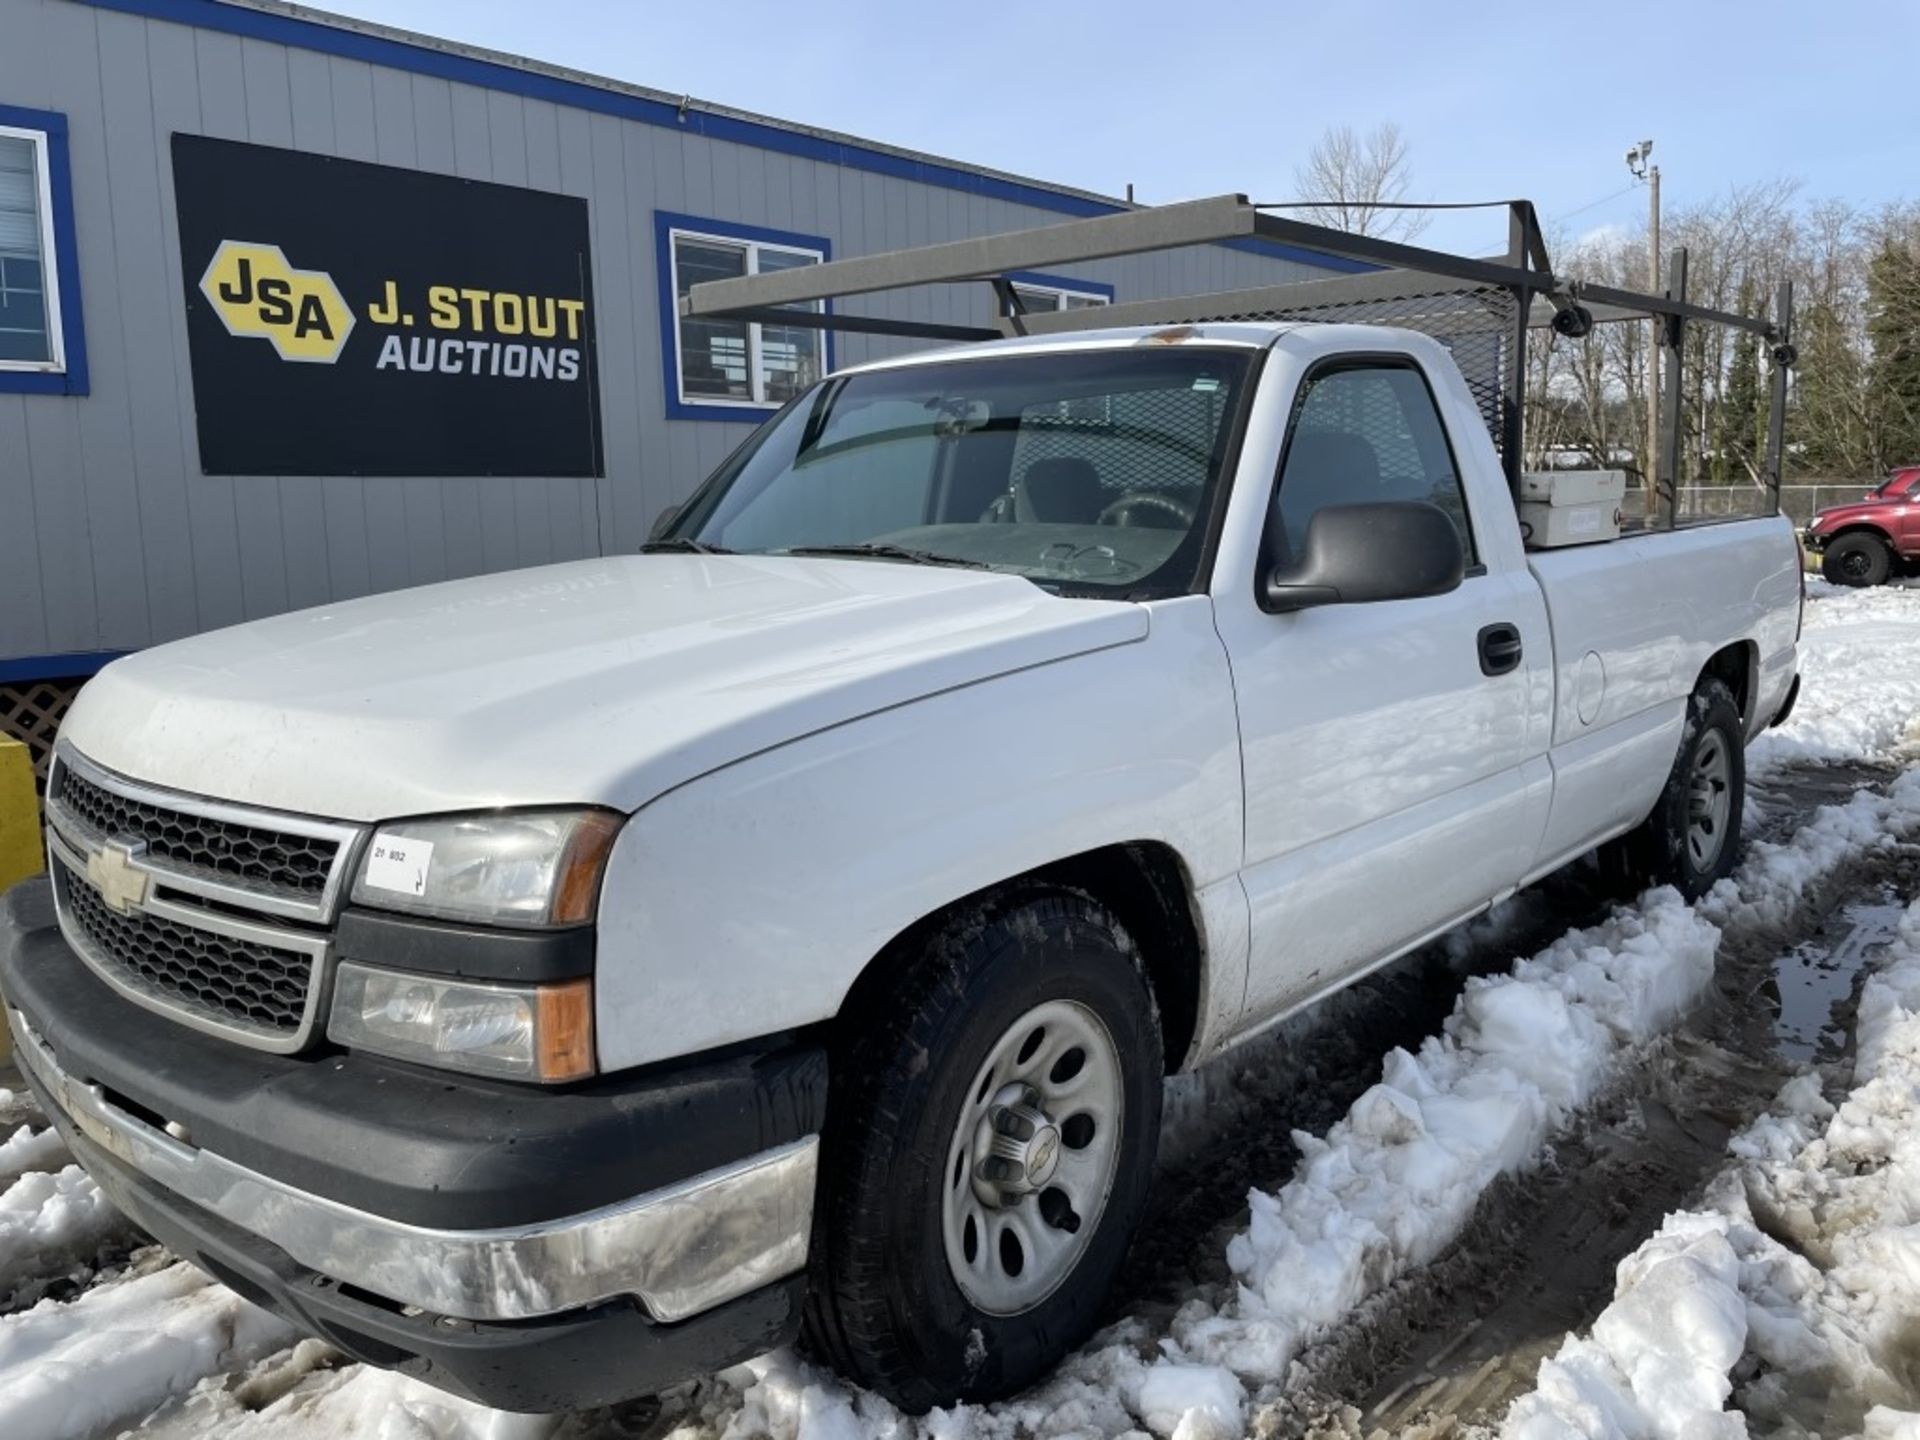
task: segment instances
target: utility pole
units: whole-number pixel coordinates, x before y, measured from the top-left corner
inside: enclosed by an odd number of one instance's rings
[[[1647,138],[1628,150],[1625,160],[1633,176],[1647,184],[1649,193],[1649,293],[1662,294],[1660,223],[1660,167],[1648,163],[1654,142]],[[1646,368],[1646,393],[1648,445],[1644,479],[1650,508],[1657,493],[1658,481],[1661,316],[1651,318],[1650,343]],[[1669,483],[1678,484],[1678,476],[1669,478]]]

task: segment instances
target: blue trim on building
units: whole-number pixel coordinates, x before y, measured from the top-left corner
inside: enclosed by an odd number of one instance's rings
[[[724,238],[819,252],[825,261],[833,258],[830,239],[778,230],[766,227],[655,210],[657,288],[663,349],[662,358],[666,413],[669,420],[718,420],[755,426],[781,407],[777,404],[708,404],[684,401],[680,395],[677,320],[677,297],[674,292],[670,236],[675,229],[693,231]],[[825,331],[825,372],[835,369],[835,348],[833,331]],[[830,301],[824,308],[831,313]]]
[[[208,0],[81,0],[97,7],[309,50],[580,109],[757,148],[1082,217],[1119,213],[1123,206],[921,158],[902,155],[735,116],[722,115],[595,86],[588,83],[312,21]],[[1256,239],[1221,241],[1227,247],[1347,274],[1379,268],[1365,262]]]
[[[14,684],[45,680],[82,678],[92,676],[108,664],[132,652],[121,650],[71,652],[0,660],[0,683]]]
[[[1102,297],[1109,303],[1113,303],[1116,297],[1115,286],[1103,282],[1028,271],[1009,271],[1004,277],[1016,283],[1047,288],[1077,294]]]
[[[0,105],[0,125],[43,132],[46,138],[54,251],[53,261],[60,299],[60,321],[65,363],[63,371],[32,372],[0,370],[0,393],[17,393],[86,396],[90,389],[74,219],[66,117],[63,113]]]

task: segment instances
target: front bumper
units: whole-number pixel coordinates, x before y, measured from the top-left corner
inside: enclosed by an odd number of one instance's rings
[[[432,1229],[406,1224],[298,1190],[184,1142],[107,1099],[102,1087],[72,1080],[19,1010],[7,1009],[19,1060],[53,1110],[98,1148],[174,1196],[274,1245],[301,1265],[410,1307],[458,1318],[493,1321],[532,1319],[632,1295],[659,1322],[682,1320],[805,1268],[818,1149],[815,1135],[604,1209],[536,1224],[483,1230]]]
[[[113,994],[64,945],[39,881],[9,893],[0,916],[0,980],[22,1069],[77,1157],[119,1207],[169,1245],[230,1285],[355,1355],[506,1409],[549,1409],[621,1399],[785,1343],[796,1326],[810,1228],[826,1070],[818,1049],[798,1043],[550,1092],[469,1080],[338,1052],[301,1056],[260,1055],[173,1024]]]

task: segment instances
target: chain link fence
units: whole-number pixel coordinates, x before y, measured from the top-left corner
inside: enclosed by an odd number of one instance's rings
[[[1772,513],[1768,491],[1748,485],[1692,485],[1679,488],[1679,516],[1683,521],[1760,516]],[[1873,487],[1875,481],[1832,481],[1788,483],[1780,488],[1780,509],[1802,529],[1819,510],[1860,501]],[[1642,488],[1629,488],[1622,508],[1628,521],[1643,518],[1646,513],[1646,491]]]

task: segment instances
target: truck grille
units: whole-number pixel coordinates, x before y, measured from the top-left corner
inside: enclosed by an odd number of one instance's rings
[[[313,1038],[328,987],[332,923],[361,832],[356,826],[253,809],[157,789],[105,771],[62,745],[56,751],[46,807],[56,902],[66,937],[89,967],[127,998],[184,1023],[278,1053],[300,1049]]]
[[[66,908],[79,928],[93,944],[96,959],[117,969],[125,983],[195,1010],[211,1020],[289,1037],[299,1032],[314,968],[311,955],[240,941],[141,912],[116,915],[101,900],[98,892],[83,880],[65,885]]]
[[[149,854],[185,866],[316,897],[324,891],[339,848],[339,843],[232,823],[149,804],[115,794],[77,774],[71,767],[61,770],[57,799],[68,812],[102,835],[142,840]]]

